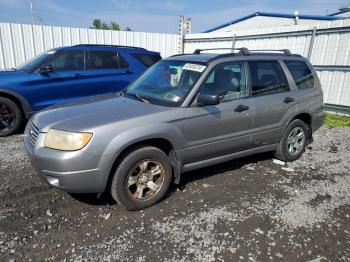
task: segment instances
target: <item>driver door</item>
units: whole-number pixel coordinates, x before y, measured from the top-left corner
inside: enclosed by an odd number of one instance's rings
[[[226,155],[249,149],[251,145],[252,111],[252,101],[249,95],[249,86],[248,67],[246,62],[228,62],[216,66],[209,75],[200,88],[199,93],[203,93],[220,96],[220,104],[212,106],[200,106],[194,105],[186,110],[186,115],[184,125],[184,130],[187,141],[187,146],[184,150],[184,164],[191,163]]]
[[[42,66],[50,65],[53,69],[52,72],[44,73],[34,72],[31,81],[27,83],[28,87],[28,92],[30,92],[31,104],[33,104],[35,108],[39,110],[46,107],[54,104],[58,104],[89,95],[89,88],[88,83],[85,82],[84,75],[85,70],[84,65],[84,51],[76,50],[72,51],[65,51],[59,54],[45,65]]]

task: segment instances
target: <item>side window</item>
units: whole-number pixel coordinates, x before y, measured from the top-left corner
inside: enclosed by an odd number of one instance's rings
[[[109,51],[88,51],[90,52],[86,52],[87,56],[87,58],[86,69],[90,70],[101,69],[112,69],[123,68],[128,67],[127,63],[118,53]],[[120,62],[122,62],[122,65],[120,65]]]
[[[80,70],[84,70],[84,52],[82,51],[66,51],[59,55],[50,62],[48,63],[53,67],[54,71],[69,71]]]
[[[301,61],[284,61],[294,80],[299,90],[300,89],[310,88],[314,87],[314,77],[310,69],[306,63],[307,62]]]
[[[255,96],[270,94],[288,91],[289,89],[287,82],[283,74],[281,67],[277,61],[252,61],[254,62],[249,62],[249,66],[251,75],[252,89],[252,95]]]
[[[217,95],[220,97],[221,101],[226,101],[238,98],[241,98],[249,96],[248,79],[247,68],[247,64],[243,62],[230,62],[228,63],[220,64],[213,69],[207,78],[207,79],[202,85],[200,89],[201,93]]]
[[[160,55],[146,54],[139,54],[135,53],[131,55],[135,56],[134,57],[147,67],[149,67],[160,60],[161,60],[161,56]]]

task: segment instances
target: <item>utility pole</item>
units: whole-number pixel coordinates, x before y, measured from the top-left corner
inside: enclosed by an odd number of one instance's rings
[[[30,0],[30,11],[32,22],[33,26],[35,22],[35,14],[34,13],[32,0]]]
[[[192,33],[192,29],[191,18],[188,18],[187,21],[186,26],[188,34],[191,34]]]
[[[32,20],[32,24],[34,25],[36,21],[37,20],[41,25],[45,25],[45,23],[41,18],[35,11],[33,6],[33,2],[34,1],[30,0],[30,11]]]
[[[184,52],[184,42],[185,34],[187,33],[191,34],[192,30],[191,18],[188,18],[185,22],[185,18],[184,15],[180,15],[179,24],[179,48],[178,52],[179,54],[183,54]]]

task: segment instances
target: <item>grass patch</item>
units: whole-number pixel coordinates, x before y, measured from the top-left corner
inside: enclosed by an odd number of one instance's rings
[[[334,114],[326,114],[326,116],[324,124],[329,127],[350,127],[350,116],[346,116]]]

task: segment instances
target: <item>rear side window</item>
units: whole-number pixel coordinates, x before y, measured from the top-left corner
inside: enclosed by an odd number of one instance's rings
[[[161,60],[161,56],[160,55],[148,54],[132,54],[134,57],[147,67],[149,67],[154,64],[160,60]]]
[[[276,93],[288,91],[289,89],[287,82],[283,74],[281,67],[277,61],[254,61],[249,63],[249,67],[251,75],[252,93],[253,96],[256,96]]]
[[[128,64],[125,59],[121,57],[121,55],[115,52],[107,51],[88,51],[90,52],[86,52],[86,69],[90,70],[97,69],[113,69],[124,68],[128,67]]]
[[[299,89],[303,89],[310,88],[314,87],[314,77],[308,65],[303,61],[284,61],[294,80],[298,88]]]

